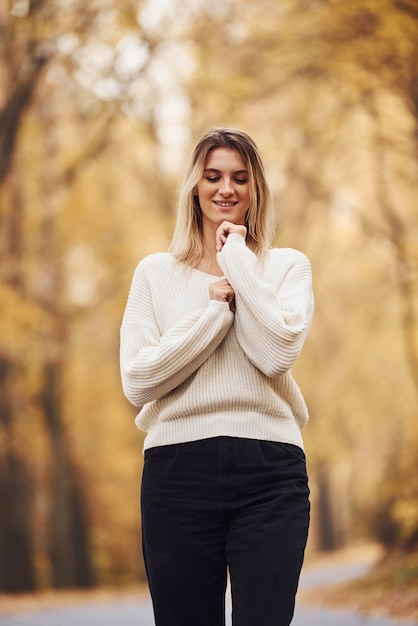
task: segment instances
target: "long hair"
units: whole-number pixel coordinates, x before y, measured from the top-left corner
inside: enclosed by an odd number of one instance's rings
[[[274,235],[274,211],[270,193],[265,177],[264,166],[258,148],[250,136],[243,131],[233,128],[213,128],[199,140],[193,151],[180,188],[178,214],[170,250],[178,260],[193,266],[207,254],[203,241],[202,224],[202,213],[198,198],[194,193],[194,188],[200,180],[203,174],[209,153],[218,148],[224,148],[231,149],[241,156],[248,171],[249,179],[250,201],[245,223],[247,230],[246,244],[258,256],[262,258],[270,248],[272,239]]]

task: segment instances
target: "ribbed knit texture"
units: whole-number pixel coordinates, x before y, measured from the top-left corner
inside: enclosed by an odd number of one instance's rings
[[[180,263],[169,253],[158,253],[147,257],[140,262],[135,272],[121,328],[121,374],[125,396],[140,410],[136,420],[137,427],[147,432],[143,448],[190,441],[223,435],[291,443],[303,447],[301,432],[309,417],[303,397],[290,372],[291,367],[300,353],[311,323],[313,304],[310,262],[302,253],[292,249],[272,249],[262,265],[248,248],[240,235],[230,234],[218,258],[219,265],[235,291],[236,313],[231,313],[228,303],[209,299],[209,284],[220,279]]]

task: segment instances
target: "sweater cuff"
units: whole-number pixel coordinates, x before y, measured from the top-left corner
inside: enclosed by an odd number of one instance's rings
[[[237,233],[232,233],[228,235],[225,245],[228,245],[228,243],[234,245],[239,245],[246,246],[246,241],[243,236]]]
[[[228,312],[229,314],[233,316],[233,314],[230,310],[229,308],[229,304],[227,301],[211,300],[209,302],[209,308],[213,309],[220,314],[225,315],[229,318]]]
[[[237,271],[241,276],[246,266],[248,268],[254,264],[249,260],[253,257],[256,258],[253,252],[247,247],[245,239],[240,235],[236,233],[232,233],[228,235],[226,242],[221,250],[217,255],[218,264],[229,280],[232,277],[228,274],[235,274]]]

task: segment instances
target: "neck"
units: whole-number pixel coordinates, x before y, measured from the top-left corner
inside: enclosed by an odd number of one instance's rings
[[[217,263],[217,256],[215,235],[216,231],[208,232],[208,229],[204,229],[203,235],[204,251],[203,255],[197,264],[196,268],[206,273],[215,275],[216,276],[222,276],[223,274]]]
[[[216,259],[216,235],[217,227],[211,224],[207,225],[203,224],[203,240],[204,246],[207,256]]]

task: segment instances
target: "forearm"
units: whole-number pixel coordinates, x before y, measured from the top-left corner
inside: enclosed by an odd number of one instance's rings
[[[280,251],[275,260],[261,270],[257,265],[257,258],[246,246],[242,238],[235,236],[232,240],[230,235],[227,242],[219,256],[219,263],[234,289],[236,303],[235,326],[238,341],[250,360],[265,374],[272,377],[282,374],[290,368],[300,353],[311,324],[313,308],[313,300],[311,282],[311,269],[308,259],[300,253],[291,250],[287,256],[286,251]]]
[[[127,322],[122,324],[121,333],[121,371],[124,393],[134,405],[141,406],[164,395],[179,385],[197,370],[224,338],[230,327],[233,317],[227,303],[210,302],[206,310],[196,311],[177,324],[166,333],[160,336],[155,326],[141,322]]]

